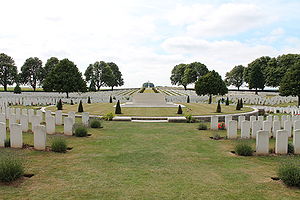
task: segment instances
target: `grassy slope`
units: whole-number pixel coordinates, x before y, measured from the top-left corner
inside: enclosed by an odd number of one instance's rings
[[[96,130],[90,130],[93,135],[89,138],[68,138],[69,146],[75,147],[72,151],[62,154],[24,150],[15,150],[15,152],[24,156],[27,161],[27,173],[36,173],[33,178],[24,180],[17,186],[6,186],[0,185],[1,198],[8,199],[300,199],[300,193],[298,189],[288,188],[279,182],[273,181],[269,178],[276,175],[276,170],[278,162],[287,158],[283,156],[257,157],[235,157],[228,152],[233,149],[233,141],[215,141],[208,139],[212,132],[196,130],[196,124],[185,124],[151,123],[105,122],[104,129]],[[25,143],[32,143],[32,134],[25,134]],[[222,135],[225,135],[225,131],[221,131]]]
[[[183,108],[183,115],[176,115],[178,108],[122,108],[122,115],[125,116],[182,116],[187,114],[196,115],[201,115],[222,114],[228,114],[244,112],[248,112],[253,109],[244,107],[241,111],[236,111],[234,106],[228,106],[222,105],[222,113],[215,113],[217,104],[201,104],[191,103],[189,104],[183,104],[188,107]],[[103,103],[96,103],[94,104],[83,104],[84,111],[89,112],[92,114],[102,115],[106,114],[110,112],[114,113],[115,109],[113,106],[115,104]],[[65,104],[63,108],[63,112],[76,111],[78,110],[78,105],[69,105]],[[50,110],[55,111],[57,107],[53,106],[48,108]]]

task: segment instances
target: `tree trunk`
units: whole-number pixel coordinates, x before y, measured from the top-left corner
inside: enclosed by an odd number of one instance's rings
[[[239,90],[240,87],[238,86],[237,88],[239,92],[240,88]]]
[[[111,88],[112,92],[113,90],[113,85]]]
[[[255,90],[255,95],[258,95],[258,92],[256,87]]]
[[[69,92],[66,92],[67,96],[68,99],[69,97]]]
[[[187,90],[187,86],[184,85],[184,89]]]
[[[7,84],[4,84],[4,90],[6,93],[7,89]]]

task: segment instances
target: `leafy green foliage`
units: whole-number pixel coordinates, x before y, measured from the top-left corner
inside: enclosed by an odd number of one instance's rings
[[[183,112],[180,104],[178,107],[177,115],[178,114],[182,114]]]
[[[201,122],[198,126],[198,130],[207,130],[208,128],[206,124],[202,123]]]
[[[223,95],[227,93],[228,91],[228,90],[224,82],[219,74],[213,70],[214,71],[209,72],[205,75],[199,78],[195,85],[195,90],[198,95]]]
[[[21,94],[22,93],[21,86],[20,88],[19,84],[17,84],[14,89],[14,93],[17,94]]]
[[[121,109],[120,103],[118,99],[118,101],[115,109],[115,114],[122,114]]]
[[[6,139],[4,142],[4,146],[7,147],[5,148],[10,147],[10,138]]]
[[[112,121],[112,119],[116,116],[112,113],[109,113],[105,114],[102,118],[104,119],[102,120],[108,121]]]
[[[87,103],[90,104],[91,104],[91,100],[89,95]]]
[[[87,128],[83,126],[80,126],[76,128],[74,134],[76,137],[86,137],[88,135]]]
[[[292,143],[288,143],[288,154],[294,154],[294,145]]]
[[[55,67],[48,75],[45,80],[43,85],[43,89],[46,91],[54,91],[59,92],[66,93],[68,98],[70,92],[85,92],[86,90],[86,83],[82,78],[82,76],[77,67],[73,62],[68,60],[69,59],[64,59],[59,61],[59,62]]]
[[[55,67],[59,62],[59,59],[55,57],[52,57],[48,59],[45,64],[44,71],[44,77],[45,79],[48,75]]]
[[[7,86],[17,82],[18,81],[17,78],[18,73],[17,68],[13,59],[9,56],[3,53],[0,53],[0,84],[4,86],[4,91],[7,91]]]
[[[67,150],[67,144],[66,140],[63,137],[59,136],[55,136],[57,137],[53,137],[51,141],[51,150],[55,152],[61,153],[65,153]]]
[[[298,106],[300,106],[300,62],[297,63],[287,71],[282,80],[280,86],[279,90],[281,95],[286,96],[292,95],[293,96],[298,96]]]
[[[191,115],[189,114],[185,116],[187,120],[187,123],[195,123],[196,121],[196,119]]]
[[[93,128],[102,128],[101,121],[97,119],[92,119],[90,122],[90,127]]]
[[[2,152],[1,154],[0,152],[0,182],[11,182],[23,176],[24,172],[24,168],[22,160],[11,153]]]
[[[235,147],[235,152],[237,155],[246,156],[252,156],[254,151],[251,145],[247,142],[238,142]]]
[[[299,161],[293,161],[295,162],[289,161],[284,161],[286,162],[282,163],[278,170],[278,175],[279,177],[286,185],[291,186],[300,187],[300,165]]]
[[[237,65],[239,66],[235,66],[231,71],[226,73],[226,77],[225,82],[228,86],[232,85],[238,88],[238,90],[243,85],[244,81],[244,71],[245,67],[241,65]]]
[[[219,99],[216,111],[217,113],[221,113],[221,108],[220,101]]]
[[[45,73],[44,69],[42,66],[42,62],[39,58],[35,57],[31,57],[27,59],[21,68],[20,82],[24,84],[29,84],[33,89],[35,91],[37,86],[42,83],[43,79],[44,81]]]
[[[80,102],[78,106],[78,112],[82,113],[83,112],[84,112],[82,101],[80,99]]]
[[[56,108],[57,106],[57,110],[62,110],[63,108],[62,100],[60,99],[57,103]]]

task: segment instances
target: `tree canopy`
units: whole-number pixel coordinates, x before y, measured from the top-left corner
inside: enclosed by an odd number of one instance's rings
[[[0,84],[3,85],[4,89],[4,91],[7,91],[7,85],[12,85],[12,84],[17,82],[17,77],[18,71],[17,73],[17,68],[13,59],[9,56],[3,53],[1,53],[0,56]]]
[[[44,69],[44,78],[46,78],[48,74],[52,71],[59,62],[59,59],[55,57],[52,57],[48,59],[45,64]]]
[[[213,71],[208,72],[207,74],[199,78],[197,82],[195,84],[195,90],[198,96],[199,95],[210,95],[208,96],[215,95],[226,95],[224,94],[228,93],[228,88],[227,88],[225,83],[222,79],[222,78],[218,73],[213,70]]]
[[[228,86],[232,85],[238,88],[238,90],[243,85],[244,81],[244,71],[245,67],[241,65],[237,65],[239,66],[235,66],[231,71],[226,73],[226,77],[225,82]]]
[[[21,83],[25,84],[29,84],[34,90],[35,91],[37,86],[43,81],[44,77],[44,69],[42,65],[42,61],[39,58],[35,57],[31,57],[27,59],[21,68],[21,73],[20,77]]]
[[[298,97],[298,106],[300,106],[300,62],[298,62],[295,64],[290,68],[288,70],[285,75],[284,75],[280,84],[280,88],[279,90],[281,95],[285,96],[289,96],[289,95]]]
[[[86,90],[86,82],[83,80],[82,75],[79,71],[76,65],[71,61],[67,59],[64,59],[59,61],[59,62],[49,74],[46,78],[43,85],[43,89],[46,91],[54,91],[59,92],[66,93],[68,98],[70,92],[85,92]]]

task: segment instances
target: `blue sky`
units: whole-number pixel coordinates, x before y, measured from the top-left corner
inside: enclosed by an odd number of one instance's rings
[[[198,61],[207,65],[209,69],[218,71],[222,76],[233,67],[240,64],[246,65],[256,58],[262,56],[276,56],[289,53],[299,53],[300,47],[300,17],[299,12],[300,0],[272,0],[266,1],[250,0],[230,1],[212,0],[208,1],[178,0],[168,0],[164,1],[154,0],[130,0],[124,1],[120,0],[104,1],[89,0],[83,1],[57,0],[47,1],[27,0],[29,1],[14,0],[6,1],[0,0],[2,9],[0,13],[0,22],[2,26],[0,33],[0,51],[13,57],[20,69],[27,57],[38,57],[45,63],[49,57],[68,58],[76,63],[82,73],[90,63],[102,60],[118,64],[124,76],[125,83],[124,87],[140,87],[142,83],[149,80],[158,85],[170,85],[170,70],[177,64]]]

